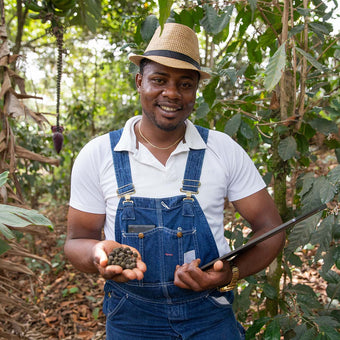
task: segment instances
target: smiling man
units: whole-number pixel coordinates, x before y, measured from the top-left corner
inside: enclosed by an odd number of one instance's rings
[[[72,264],[82,272],[97,273],[107,280],[105,286],[104,311],[107,316],[106,328],[108,340],[194,339],[205,340],[210,337],[218,339],[244,339],[244,329],[236,320],[232,310],[233,293],[237,280],[258,272],[270,264],[284,245],[284,233],[279,234],[261,243],[229,262],[217,261],[211,269],[202,272],[200,266],[231,251],[224,235],[224,202],[227,197],[252,227],[254,238],[281,224],[281,219],[260,175],[245,151],[226,134],[193,125],[188,118],[193,110],[199,80],[209,78],[209,74],[200,69],[198,41],[195,32],[182,24],[167,23],[162,33],[157,29],[144,54],[131,56],[130,60],[141,68],[135,77],[143,115],[130,118],[122,129],[95,138],[82,149],[73,167],[67,237],[65,252]],[[108,264],[110,253],[120,247],[129,247],[137,255],[136,267],[127,269],[117,264]],[[106,237],[102,241],[102,229]]]

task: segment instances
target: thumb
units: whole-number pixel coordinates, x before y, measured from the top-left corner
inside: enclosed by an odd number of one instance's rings
[[[213,266],[214,271],[215,271],[219,272],[223,270],[224,266],[224,263],[220,260],[219,260],[215,262]]]
[[[95,264],[101,266],[101,267],[105,267],[107,265],[108,259],[107,255],[105,251],[101,246],[97,244],[94,248],[94,252],[93,259],[95,260],[93,260]]]

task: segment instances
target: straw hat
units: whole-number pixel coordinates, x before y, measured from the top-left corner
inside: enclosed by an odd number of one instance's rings
[[[200,61],[198,41],[196,34],[192,29],[184,25],[176,23],[166,23],[161,34],[161,27],[159,26],[156,30],[143,55],[131,55],[128,59],[138,66],[143,58],[146,58],[163,65],[174,68],[197,70],[201,74],[201,79],[205,79],[210,78],[210,74],[201,70],[200,65]]]

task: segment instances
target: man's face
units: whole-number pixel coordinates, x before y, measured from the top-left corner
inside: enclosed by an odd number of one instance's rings
[[[144,66],[143,75],[139,74],[136,75],[136,83],[140,98],[143,114],[151,122],[159,128],[166,131],[172,131],[182,125],[184,121],[188,118],[193,109],[195,102],[199,79],[198,73],[194,70],[178,69],[172,68],[153,62],[149,62]]]

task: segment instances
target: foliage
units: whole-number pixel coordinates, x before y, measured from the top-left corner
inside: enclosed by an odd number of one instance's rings
[[[24,301],[20,301],[17,294],[13,294],[17,289],[15,283],[11,282],[4,273],[13,272],[33,276],[36,274],[26,265],[18,263],[14,259],[17,257],[31,258],[45,263],[50,266],[49,261],[44,258],[37,255],[33,254],[20,245],[20,239],[23,234],[20,230],[27,230],[27,227],[37,226],[44,226],[53,229],[52,222],[44,216],[34,210],[30,210],[15,206],[0,204],[0,279],[2,286],[2,290],[0,293],[0,298],[2,302],[2,309],[0,313],[8,322],[13,323],[20,327],[24,327],[16,321],[14,315],[6,312],[6,308],[12,308],[18,305],[32,315],[36,314],[37,310]],[[0,173],[0,188],[5,186],[9,172]],[[2,336],[11,336],[11,334],[6,334],[2,333]]]
[[[330,20],[335,14],[329,5],[337,6],[336,2],[319,0],[290,2],[253,1],[157,1],[102,1],[85,0],[77,2],[59,17],[65,28],[62,94],[63,111],[61,115],[65,129],[64,148],[59,157],[61,167],[56,168],[47,163],[43,167],[29,161],[17,162],[19,181],[24,189],[23,196],[33,196],[43,187],[61,202],[68,198],[69,173],[75,157],[86,140],[108,130],[120,127],[127,118],[140,112],[132,75],[135,70],[127,62],[127,54],[142,51],[158,25],[162,25],[166,20],[179,22],[193,28],[198,33],[201,46],[203,67],[211,71],[213,77],[200,88],[196,109],[192,117],[195,123],[229,133],[251,155],[264,178],[273,191],[274,198],[284,220],[323,202],[329,202],[330,210],[295,227],[288,235],[287,247],[271,268],[271,273],[262,272],[240,283],[240,290],[236,295],[234,308],[240,321],[247,325],[247,338],[264,338],[307,339],[336,338],[334,334],[339,327],[339,314],[333,307],[339,300],[339,246],[339,218],[337,213],[339,186],[339,166],[329,169],[328,174],[313,174],[309,169],[314,168],[321,150],[339,163],[340,158],[339,119],[339,33],[335,34]],[[35,83],[30,89],[44,93],[52,103],[55,84],[55,47],[46,22],[46,12],[37,9],[30,14],[37,16],[34,22],[24,17],[24,25],[29,33],[23,34],[20,48],[23,53],[39,52],[38,63],[46,72],[40,83]],[[327,284],[328,304],[323,304],[309,287],[291,283],[292,271],[301,268],[301,261],[297,254],[307,248],[315,249],[314,263],[321,263],[320,275]],[[41,127],[10,117],[8,121],[20,145],[46,157],[52,150]],[[243,223],[239,221],[226,235],[236,245],[246,241],[242,236]],[[12,23],[8,31],[12,42],[16,41],[15,33],[21,26]],[[51,111],[51,104],[40,104],[34,98],[38,111]],[[244,312],[250,308],[250,301],[259,307],[257,311]],[[60,9],[51,7],[56,16]],[[14,178],[14,170],[10,170],[10,178]],[[287,187],[293,192],[288,198]]]

